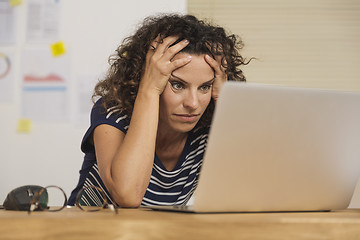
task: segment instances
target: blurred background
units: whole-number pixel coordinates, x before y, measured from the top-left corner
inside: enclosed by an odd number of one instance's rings
[[[103,77],[108,67],[107,60],[124,38],[133,32],[146,16],[166,12],[190,13],[224,27],[229,31],[240,36],[244,43],[243,56],[247,58],[256,57],[251,63],[242,69],[249,82],[276,84],[292,86],[356,91],[360,91],[360,2],[356,0],[181,0],[174,1],[162,0],[145,1],[91,0],[0,0],[0,194],[0,202],[4,200],[8,192],[18,186],[29,184],[61,186],[69,194],[76,184],[83,157],[80,147],[81,140],[89,124],[92,90],[96,82]],[[360,207],[360,190],[358,186],[350,207]]]

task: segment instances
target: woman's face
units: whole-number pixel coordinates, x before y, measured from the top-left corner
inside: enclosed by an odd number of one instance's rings
[[[214,80],[214,71],[205,60],[203,55],[191,55],[192,59],[188,64],[175,70],[172,74],[160,98],[160,105],[159,124],[162,129],[185,133],[193,129],[197,124],[208,105],[211,99],[212,88],[212,84]],[[188,53],[179,53],[172,59],[174,60],[188,56]]]

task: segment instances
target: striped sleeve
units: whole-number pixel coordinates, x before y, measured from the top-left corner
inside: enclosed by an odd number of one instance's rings
[[[119,109],[111,108],[105,109],[102,104],[102,99],[99,99],[92,108],[90,122],[91,122],[90,126],[85,134],[81,144],[81,148],[83,152],[87,152],[94,148],[91,145],[90,138],[92,135],[95,128],[100,125],[105,124],[110,125],[116,128],[125,133],[126,133],[128,128],[127,119],[127,115],[121,113]]]

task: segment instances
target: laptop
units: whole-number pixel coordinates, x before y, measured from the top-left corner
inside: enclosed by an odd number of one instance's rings
[[[215,112],[197,188],[191,206],[150,206],[151,209],[158,210],[205,213],[217,212],[272,212],[295,211],[325,211],[345,209],[350,203],[360,172],[360,93],[330,90],[312,89],[250,83],[227,82],[221,91]]]

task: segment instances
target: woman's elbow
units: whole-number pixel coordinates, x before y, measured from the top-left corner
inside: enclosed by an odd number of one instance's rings
[[[111,196],[111,199],[119,206],[125,208],[137,208],[141,205],[143,197],[145,193],[146,192],[142,193],[141,190],[136,190],[136,188],[134,185],[126,184],[120,184],[118,180],[116,185],[114,180],[108,178],[105,184]]]
[[[120,207],[125,208],[139,208],[141,204],[142,200],[136,199],[124,199],[124,200],[117,202]]]
[[[125,208],[136,208],[140,207],[142,200],[143,196],[141,195],[135,194],[132,192],[115,192],[117,193],[113,194],[113,199],[120,207]]]

